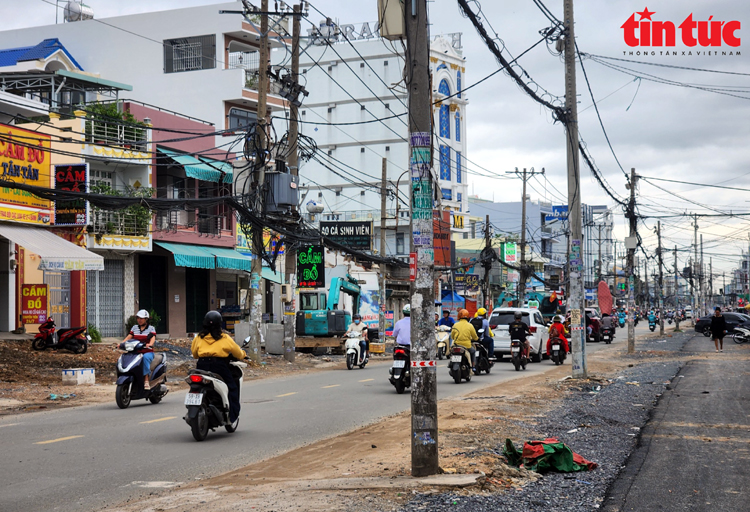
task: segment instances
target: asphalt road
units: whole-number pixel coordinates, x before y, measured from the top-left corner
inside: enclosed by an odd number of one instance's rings
[[[241,422],[236,434],[228,434],[223,430],[210,433],[206,441],[198,443],[193,440],[189,427],[183,420],[185,391],[170,394],[157,406],[142,400],[132,403],[129,409],[119,410],[113,401],[105,404],[3,417],[0,421],[1,480],[0,508],[3,512],[66,511],[87,511],[118,503],[152,488],[162,488],[223,473],[313,442],[340,434],[410,408],[410,394],[397,395],[388,380],[388,362],[350,371],[342,369],[247,382],[243,387]],[[490,375],[474,376],[470,383],[454,384],[443,361],[438,370],[438,395],[443,398],[469,393],[487,386],[523,376],[507,362],[496,364]],[[530,365],[524,375],[536,375],[554,367],[550,361]],[[604,343],[587,345],[588,354],[607,347]],[[619,336],[614,346],[624,341],[625,336]],[[648,330],[639,325],[638,334]]]

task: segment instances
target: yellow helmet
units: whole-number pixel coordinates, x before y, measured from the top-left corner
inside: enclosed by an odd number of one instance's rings
[[[481,316],[485,316],[487,314],[487,310],[484,308],[479,308],[477,311],[477,315]]]

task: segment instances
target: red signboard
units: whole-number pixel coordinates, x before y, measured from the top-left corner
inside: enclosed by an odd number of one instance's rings
[[[410,281],[415,281],[417,274],[417,257],[416,253],[409,253],[409,277]]]
[[[450,211],[433,210],[433,234],[434,262],[435,266],[442,267],[451,266],[451,232]]]
[[[21,311],[22,323],[27,324],[38,324],[43,323],[47,320],[48,300],[48,285],[44,284],[23,284],[21,290]]]

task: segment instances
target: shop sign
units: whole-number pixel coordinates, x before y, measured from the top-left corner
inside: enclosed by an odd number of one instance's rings
[[[321,288],[325,287],[325,279],[324,246],[310,246],[301,249],[297,255],[297,284],[298,288]]]
[[[437,266],[450,266],[452,260],[451,247],[451,230],[450,211],[433,210],[433,232],[434,264]]]
[[[454,274],[454,284],[455,290],[461,293],[475,293],[479,291],[479,274],[459,273]]]
[[[517,244],[514,242],[506,242],[503,244],[504,256],[504,261],[507,263],[517,263]]]
[[[252,249],[251,242],[238,225],[238,230],[236,236],[236,244],[235,246],[236,250],[244,254],[252,255]],[[280,239],[278,235],[272,235],[270,230],[265,229],[263,233],[263,241],[266,251],[270,252],[274,252]],[[284,254],[284,247],[282,243],[277,254]]]
[[[320,230],[322,235],[336,242],[344,245],[351,249],[369,251],[372,247],[372,235],[373,221],[320,221]]]
[[[48,285],[44,284],[23,284],[21,287],[21,319],[23,324],[38,324],[46,322],[47,318],[48,298]]]
[[[386,311],[384,316],[385,320],[385,336],[392,336],[395,324],[394,319],[394,311]]]
[[[50,136],[40,133],[0,124],[0,180],[47,188],[51,188],[50,163]],[[51,203],[28,192],[8,187],[0,187],[0,220],[4,220],[38,224],[49,224]]]
[[[54,188],[61,190],[87,193],[88,189],[89,167],[88,163],[80,163],[78,164],[63,164],[54,166]],[[56,200],[54,206],[54,224],[57,226],[86,226],[88,223],[88,213],[89,205],[87,200],[81,198],[66,200]]]

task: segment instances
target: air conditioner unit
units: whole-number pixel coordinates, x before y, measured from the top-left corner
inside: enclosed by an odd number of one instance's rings
[[[282,302],[290,302],[294,299],[293,298],[292,288],[290,284],[282,284],[281,287],[281,298]]]

